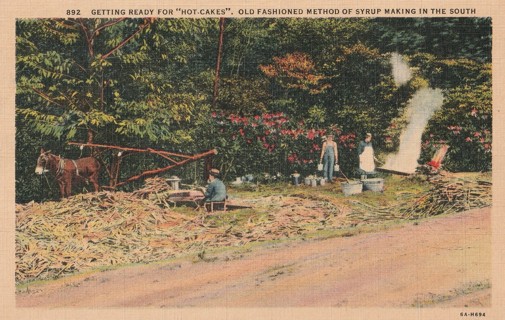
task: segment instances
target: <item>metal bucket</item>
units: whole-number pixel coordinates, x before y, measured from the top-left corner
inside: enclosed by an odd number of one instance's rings
[[[341,183],[342,191],[346,196],[350,195],[362,193],[363,185],[361,181],[350,181],[348,182],[343,182]]]
[[[371,178],[373,179],[368,179],[362,180],[364,190],[369,190],[375,192],[383,192],[384,190],[384,179],[380,178]]]

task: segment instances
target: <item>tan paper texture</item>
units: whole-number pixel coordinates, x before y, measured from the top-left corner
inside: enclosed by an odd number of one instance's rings
[[[7,319],[213,319],[420,319],[505,319],[505,282],[504,277],[505,263],[504,200],[504,150],[501,134],[505,133],[503,128],[504,80],[505,7],[500,0],[462,1],[327,1],[170,1],[95,1],[18,0],[9,2],[3,1],[1,5],[0,22],[2,31],[0,35],[1,56],[0,137],[1,215],[0,232],[0,319]],[[138,15],[128,9],[153,9],[152,17],[165,18],[189,18],[220,17],[220,15],[209,15],[199,9],[222,9],[226,18],[301,17],[308,15],[268,15],[258,9],[295,9],[305,12],[307,8],[339,9],[338,13],[309,15],[310,18],[327,17],[343,18],[392,17],[383,13],[386,8],[410,9],[416,8],[416,13],[394,15],[394,17],[421,18],[464,17],[492,17],[492,23],[493,147],[493,169],[492,248],[491,307],[472,305],[468,307],[426,307],[422,308],[408,307],[395,308],[385,307],[295,307],[291,308],[261,306],[246,308],[220,305],[208,307],[185,307],[181,308],[152,306],[106,307],[101,308],[85,307],[33,307],[21,308],[16,306],[15,265],[15,95],[16,88],[15,73],[15,19],[69,17],[68,10],[79,10],[81,18],[97,18],[111,16],[92,14],[97,9],[126,9],[125,17],[143,17],[143,11]],[[191,15],[183,15],[175,8],[196,9]],[[450,14],[450,9],[469,9],[467,14]],[[173,10],[174,14],[168,17],[158,13],[160,9]],[[428,13],[419,12],[421,7],[427,9]],[[381,13],[375,15],[375,9],[382,9]],[[358,14],[357,9],[364,9],[363,14]],[[125,291],[129,279],[125,279]],[[243,11],[252,14],[238,14]],[[461,241],[464,247],[464,237]]]

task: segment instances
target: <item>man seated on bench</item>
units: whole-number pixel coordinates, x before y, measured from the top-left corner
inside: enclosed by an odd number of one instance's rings
[[[209,172],[209,183],[205,192],[204,193],[205,198],[204,199],[205,205],[210,204],[212,211],[213,207],[213,203],[217,202],[218,203],[222,203],[224,208],[224,203],[227,197],[225,184],[221,180],[220,174],[219,170],[215,169],[211,169]]]

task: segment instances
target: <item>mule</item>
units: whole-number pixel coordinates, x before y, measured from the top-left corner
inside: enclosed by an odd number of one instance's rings
[[[49,172],[55,176],[59,186],[61,198],[65,198],[71,196],[73,182],[82,181],[89,181],[94,185],[95,193],[99,191],[98,177],[100,169],[100,164],[96,158],[92,157],[88,157],[75,160],[67,159],[55,155],[48,151],[41,150],[37,163],[35,173],[41,175],[47,172]]]

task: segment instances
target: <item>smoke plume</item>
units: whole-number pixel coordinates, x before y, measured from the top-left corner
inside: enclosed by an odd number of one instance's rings
[[[443,99],[442,91],[438,89],[422,88],[417,91],[409,102],[407,111],[408,115],[408,123],[407,127],[400,137],[400,144],[398,153],[389,156],[383,168],[408,173],[414,173],[418,165],[418,161],[421,151],[422,134],[429,120],[435,111],[442,107]]]
[[[383,168],[408,173],[414,173],[418,165],[418,161],[421,151],[422,134],[429,120],[435,111],[440,108],[443,102],[443,96],[440,89],[420,88],[413,96],[409,102],[406,110],[408,123],[407,127],[401,135],[399,149],[397,153],[389,156]],[[392,66],[392,72],[396,85],[400,86],[408,82],[412,76],[410,68],[401,55],[397,53],[393,53],[390,58],[390,62]]]
[[[400,86],[406,83],[410,80],[411,76],[411,71],[408,65],[400,54],[396,53],[392,53],[390,60],[390,62],[392,66],[392,74],[394,79],[397,86]]]

